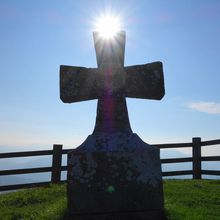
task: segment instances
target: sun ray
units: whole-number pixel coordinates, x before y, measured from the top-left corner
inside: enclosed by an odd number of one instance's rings
[[[110,14],[106,14],[97,18],[95,24],[95,31],[97,31],[99,32],[101,37],[108,39],[114,38],[115,34],[121,29],[121,25],[119,16],[114,15]]]

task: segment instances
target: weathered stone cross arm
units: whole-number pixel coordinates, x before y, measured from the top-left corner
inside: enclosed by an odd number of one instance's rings
[[[89,68],[60,65],[60,96],[61,100],[65,103],[71,103],[75,102],[95,99],[99,98],[101,94],[100,85],[101,80],[100,75],[97,68]],[[125,97],[135,98],[152,99],[161,100],[165,93],[164,87],[163,68],[161,62],[154,62],[149,64],[130,66],[123,68],[124,72],[125,84],[124,89],[125,93]],[[112,79],[114,82],[114,78]]]

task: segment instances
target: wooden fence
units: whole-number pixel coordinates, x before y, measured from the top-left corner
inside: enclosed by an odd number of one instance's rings
[[[0,176],[26,174],[34,173],[51,172],[51,181],[45,182],[29,183],[25,184],[7,185],[0,186],[0,191],[14,190],[16,189],[37,187],[38,186],[43,186],[52,183],[56,183],[54,184],[65,182],[67,180],[61,181],[61,171],[67,171],[67,166],[62,166],[62,156],[68,153],[69,149],[62,149],[62,145],[53,145],[53,150],[32,151],[20,152],[0,153],[0,159],[7,158],[29,157],[32,156],[45,156],[52,155],[52,167],[27,168],[23,169],[4,170],[0,170]],[[172,171],[166,172],[162,172],[163,176],[193,175],[193,179],[202,179],[202,174],[209,175],[220,175],[220,170],[202,170],[201,165],[202,161],[220,161],[220,156],[207,156],[205,157],[201,155],[201,147],[205,146],[218,145],[220,146],[220,139],[208,141],[201,141],[201,138],[197,137],[192,139],[192,142],[188,143],[157,144],[153,145],[162,149],[179,148],[183,148],[192,147],[192,157],[177,158],[161,159],[161,164],[173,163],[192,162],[192,170]]]

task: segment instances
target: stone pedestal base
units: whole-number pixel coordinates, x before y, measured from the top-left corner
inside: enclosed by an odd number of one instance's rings
[[[68,176],[67,180],[68,198],[68,209],[70,216],[76,216],[72,219],[87,220],[127,219],[139,220],[146,219],[153,220],[162,219],[163,201],[163,193],[161,167],[159,153],[159,149],[148,145],[142,141],[136,134],[128,134],[127,138],[122,138],[120,147],[114,149],[113,143],[119,143],[120,134],[114,134],[114,138],[106,138],[107,136],[101,134],[99,135],[92,135],[78,148],[72,151],[68,155]],[[92,145],[96,145],[97,143],[101,146],[99,150]],[[86,151],[86,144],[90,144],[88,147]],[[123,146],[129,149],[123,150]],[[129,148],[131,142],[133,146]],[[115,138],[119,140],[115,142]],[[121,216],[120,218],[116,216]]]
[[[154,211],[149,211],[149,210],[145,212],[144,211],[125,213],[110,213],[106,214],[100,213],[102,214],[84,215],[75,215],[73,214],[68,216],[63,220],[156,220],[158,219],[163,220],[167,220],[166,216],[164,214],[163,210],[159,211],[158,210]]]

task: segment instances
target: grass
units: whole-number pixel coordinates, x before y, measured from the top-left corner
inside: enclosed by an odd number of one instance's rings
[[[165,205],[166,213],[170,220],[220,220],[220,180],[164,180]],[[66,185],[50,185],[49,187],[45,187],[23,190],[11,193],[0,195],[0,220],[51,220],[51,219],[55,220],[62,219],[66,211]]]
[[[51,185],[48,187],[43,187],[31,189],[21,190],[16,192],[0,195],[0,220],[56,220],[61,219],[65,212],[66,208],[66,185]]]
[[[165,206],[168,219],[173,220],[220,220],[220,180],[167,180],[164,182],[165,202]]]

